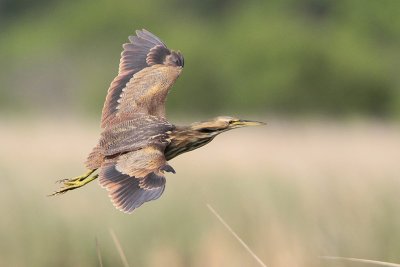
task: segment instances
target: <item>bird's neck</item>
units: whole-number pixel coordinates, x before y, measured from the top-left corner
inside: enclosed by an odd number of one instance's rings
[[[193,130],[187,127],[178,127],[170,134],[169,138],[171,141],[169,145],[166,148],[164,153],[167,160],[169,160],[181,154],[198,148],[205,145],[211,141],[212,141],[215,136],[211,136],[207,134],[200,134],[195,130]]]

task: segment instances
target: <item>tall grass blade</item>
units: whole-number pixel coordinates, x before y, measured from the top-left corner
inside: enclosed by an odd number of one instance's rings
[[[263,267],[267,267],[267,265],[261,261],[261,260],[249,247],[233,230],[224,220],[216,211],[210,204],[206,204],[208,208],[217,218],[230,233],[237,239],[240,243],[251,255],[259,264],[259,265]]]
[[[113,229],[110,228],[109,231],[112,238],[118,251],[122,262],[124,267],[129,267],[129,265],[127,259],[120,243],[118,239],[113,230]]]
[[[99,262],[99,266],[102,267],[103,267],[103,265],[101,253],[97,237],[95,239],[97,254]]]
[[[319,258],[330,260],[342,260],[356,262],[372,264],[381,266],[396,267],[400,267],[400,264],[386,262],[373,260],[364,259],[354,258],[341,257],[327,256],[322,256]]]

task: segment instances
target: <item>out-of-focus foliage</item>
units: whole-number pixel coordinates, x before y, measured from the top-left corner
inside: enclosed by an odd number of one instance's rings
[[[400,34],[399,1],[298,0],[268,1],[207,0],[203,1],[190,0],[92,1],[48,1],[6,0],[0,3],[0,20],[2,33],[0,37],[0,104],[2,110],[22,111],[29,110],[100,111],[109,84],[116,74],[121,45],[135,29],[146,28],[161,37],[171,48],[181,50],[185,57],[185,71],[170,94],[168,102],[169,113],[230,112],[294,114],[349,115],[369,115],[383,117],[397,117],[400,113]]]

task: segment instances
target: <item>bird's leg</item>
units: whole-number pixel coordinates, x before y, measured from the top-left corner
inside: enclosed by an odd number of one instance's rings
[[[64,186],[59,190],[50,195],[51,196],[62,194],[68,191],[76,189],[85,185],[99,177],[97,173],[96,175],[90,176],[96,169],[89,171],[83,175],[70,179],[64,179],[57,182],[63,183]]]
[[[62,179],[57,181],[57,183],[64,183],[65,186],[68,183],[72,183],[77,181],[81,181],[85,179],[91,175],[95,170],[96,172],[96,169],[92,170],[90,170],[84,174],[83,175],[68,179]]]

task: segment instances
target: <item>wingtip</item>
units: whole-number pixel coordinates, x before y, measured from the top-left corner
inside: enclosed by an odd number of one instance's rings
[[[115,209],[125,214],[129,214],[128,215],[133,213],[137,208],[141,206],[142,205],[136,206],[138,207],[133,207],[127,208],[120,206],[118,203],[114,202],[111,196],[111,195],[108,196],[111,198],[111,202]]]

